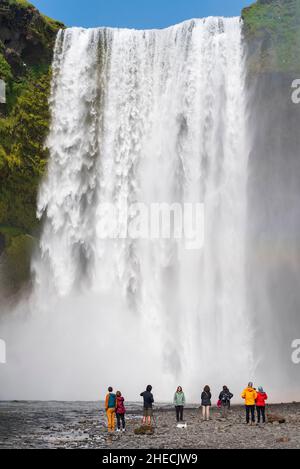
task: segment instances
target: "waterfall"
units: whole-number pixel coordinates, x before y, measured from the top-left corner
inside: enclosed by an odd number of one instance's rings
[[[43,221],[39,252],[33,262],[35,286],[31,307],[35,309],[35,321],[44,321],[38,332],[41,358],[28,365],[43,382],[36,385],[50,397],[97,397],[101,389],[112,383],[122,388],[133,399],[151,381],[159,398],[169,400],[175,385],[183,384],[190,399],[198,400],[201,387],[207,383],[218,388],[225,383],[237,392],[252,376],[253,369],[251,328],[246,309],[245,260],[246,238],[247,181],[246,103],[244,87],[244,66],[240,19],[236,18],[208,18],[188,21],[164,30],[88,29],[72,28],[58,33],[53,63],[52,91],[50,100],[52,119],[47,145],[50,153],[47,175],[40,188],[37,213]],[[124,223],[133,223],[136,215],[129,210],[125,219],[121,208],[127,204],[204,204],[205,243],[200,249],[188,250],[181,239],[103,239],[98,232],[103,203],[111,203],[120,208],[117,226],[120,231]],[[59,376],[60,385],[53,386],[53,375]]]

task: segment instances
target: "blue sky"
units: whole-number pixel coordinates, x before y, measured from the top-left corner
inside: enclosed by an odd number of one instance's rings
[[[72,26],[95,27],[100,26],[123,27],[143,29],[150,28],[160,28],[175,24],[187,19],[198,17],[213,16],[239,16],[242,8],[254,2],[256,0],[30,0],[42,13],[62,21],[68,26]]]

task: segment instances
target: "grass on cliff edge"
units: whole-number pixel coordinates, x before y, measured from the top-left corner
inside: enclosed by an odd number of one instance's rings
[[[24,8],[33,7],[33,5],[29,2],[26,0],[7,0],[8,3],[12,5],[14,4],[19,5],[19,6]]]
[[[242,17],[244,21],[244,28],[246,39],[253,40],[262,41],[262,48],[261,52],[262,56],[262,67],[268,71],[276,71],[289,72],[300,71],[300,0],[274,0],[269,3],[262,3],[258,2],[244,9],[242,13]]]
[[[51,18],[41,13],[40,14],[41,16],[47,24],[53,31],[57,31],[59,29],[64,27],[63,23],[62,23]],[[5,0],[8,4],[12,5],[16,5],[23,9],[31,8],[36,10],[36,7],[31,3],[26,0]]]

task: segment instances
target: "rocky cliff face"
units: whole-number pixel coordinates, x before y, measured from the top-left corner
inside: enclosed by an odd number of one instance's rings
[[[52,52],[56,34],[59,28],[63,27],[63,24],[50,19],[44,16],[32,5],[26,1],[8,0],[0,0],[0,38],[1,52],[10,66],[15,77],[21,75],[26,74],[28,67],[40,67],[42,64],[49,65],[52,58]]]
[[[247,49],[249,132],[248,138],[251,144],[251,151],[249,159],[248,207],[248,246],[249,250],[248,281],[248,295],[249,314],[253,319],[254,327],[260,322],[263,326],[260,330],[256,329],[256,347],[263,352],[262,358],[259,368],[264,376],[265,382],[274,383],[279,366],[286,374],[285,386],[290,388],[299,386],[299,377],[295,376],[295,369],[290,358],[290,347],[299,326],[300,290],[300,185],[300,160],[299,156],[300,142],[299,124],[300,120],[300,105],[292,101],[292,82],[300,77],[300,0],[261,0],[243,11],[244,32]]]
[[[54,44],[57,32],[64,25],[42,15],[34,6],[24,0],[0,0],[0,78],[6,82],[7,96],[7,103],[0,105],[0,265],[1,287],[5,286],[5,292],[14,293],[30,278],[30,262],[31,248],[35,243],[34,239],[37,233],[38,225],[35,214],[37,190],[45,167],[48,155],[44,147],[44,142],[48,131],[49,121],[48,97],[50,88],[51,64]]]
[[[244,37],[248,52],[248,71],[254,74],[268,72],[278,72],[289,73],[300,72],[300,0],[260,0],[242,11],[242,18],[244,22]]]

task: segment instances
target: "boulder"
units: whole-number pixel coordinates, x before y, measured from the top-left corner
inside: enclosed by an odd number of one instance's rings
[[[139,427],[134,430],[134,434],[137,435],[153,435],[154,433],[154,428],[151,426],[146,426],[142,425],[144,426]]]
[[[274,414],[267,414],[267,418],[269,423],[275,423],[284,424],[286,421],[286,419],[282,416]]]

